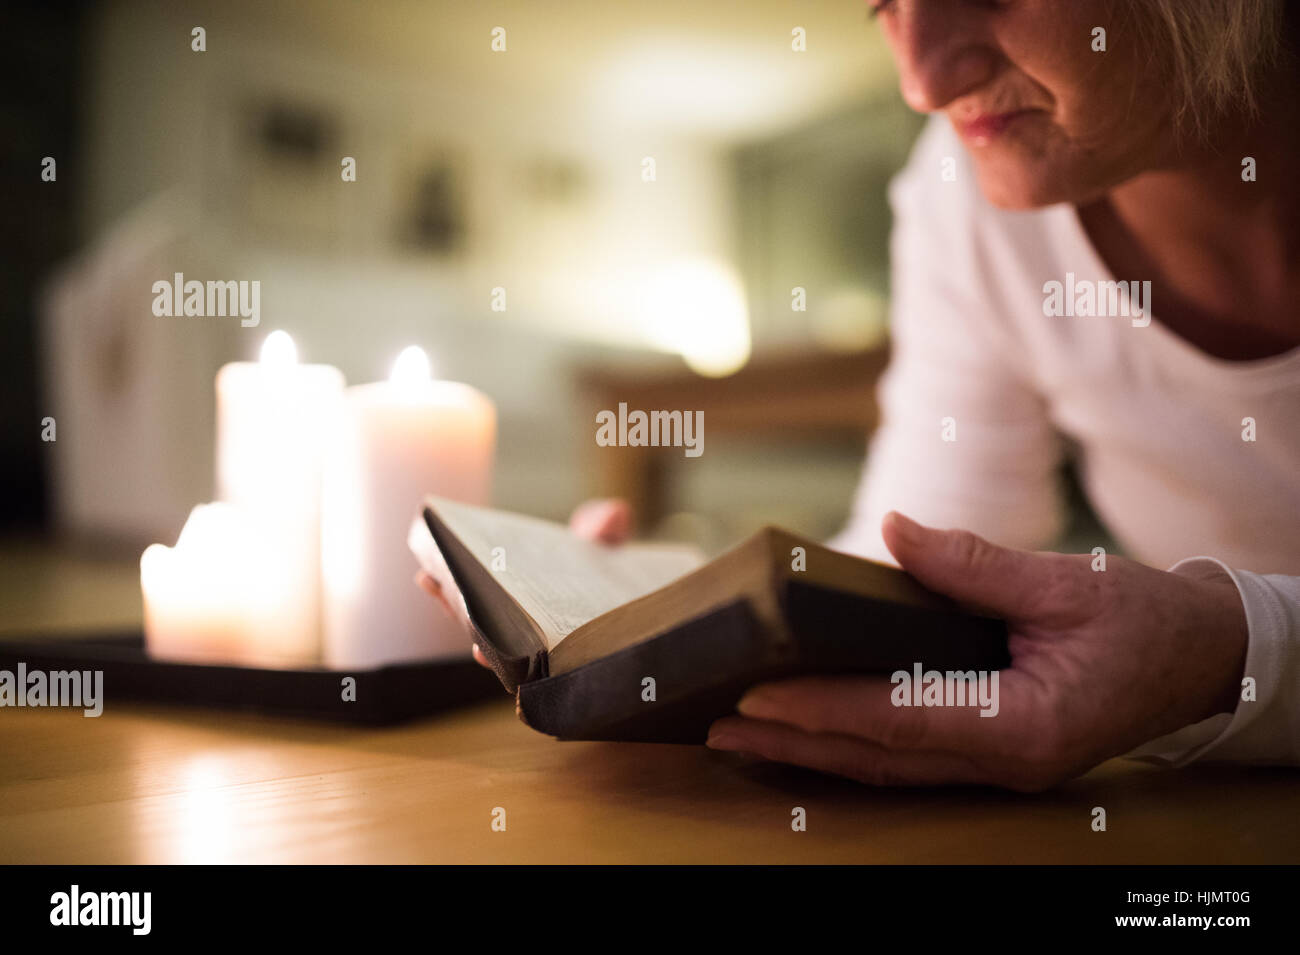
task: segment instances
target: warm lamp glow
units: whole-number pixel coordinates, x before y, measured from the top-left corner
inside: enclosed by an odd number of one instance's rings
[[[260,361],[265,366],[280,368],[296,365],[298,361],[297,349],[291,337],[282,330],[276,330],[266,337],[260,352]]]
[[[646,297],[646,320],[659,346],[680,353],[688,366],[700,374],[720,377],[738,371],[750,358],[751,340],[747,307],[741,283],[730,270],[711,262],[691,261],[675,265],[655,278]]]

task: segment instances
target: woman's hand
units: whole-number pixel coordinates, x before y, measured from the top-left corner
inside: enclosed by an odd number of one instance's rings
[[[594,499],[582,503],[571,515],[569,525],[574,534],[585,539],[613,545],[625,543],[631,536],[633,521],[631,509],[626,501],[619,499]],[[419,586],[437,599],[454,618],[462,620],[464,615],[457,605],[463,605],[463,601],[457,599],[457,595],[446,593],[435,578],[422,570],[416,574],[416,581]],[[472,649],[474,659],[482,665],[490,666],[476,643]]]
[[[977,783],[1028,791],[1044,790],[1149,740],[1234,708],[1239,697],[1247,643],[1246,617],[1234,584],[1217,569],[1191,577],[1159,571],[1123,558],[1107,557],[1105,571],[1092,571],[1093,558],[1003,549],[967,532],[932,530],[892,512],[882,526],[886,543],[902,567],[932,589],[1008,621],[1012,666],[1000,672],[998,715],[981,718],[979,707],[896,707],[890,702],[894,685],[885,677],[846,676],[791,679],[753,687],[738,703],[739,716],[723,717],[711,726],[708,745],[835,773],[878,785]]]
[[[569,527],[579,537],[611,545],[624,544],[631,537],[633,526],[633,516],[628,502],[621,499],[592,499],[583,503],[576,508],[570,518]]]

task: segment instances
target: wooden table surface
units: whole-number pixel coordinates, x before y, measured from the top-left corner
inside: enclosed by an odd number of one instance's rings
[[[1294,862],[1300,859],[1300,774],[1287,770],[1214,768],[1171,771],[1117,759],[1052,794],[1029,796],[982,790],[879,790],[816,774],[685,746],[555,742],[522,726],[504,699],[395,728],[357,729],[205,710],[118,705],[91,719],[71,710],[0,709],[0,863],[260,862],[835,862]],[[807,811],[807,831],[791,831],[791,812],[798,805]],[[1107,809],[1107,832],[1091,831],[1091,810]],[[494,808],[505,808],[506,831],[493,832]]]

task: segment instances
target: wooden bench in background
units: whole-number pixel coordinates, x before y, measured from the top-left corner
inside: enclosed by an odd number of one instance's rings
[[[879,421],[874,388],[888,361],[888,347],[853,353],[802,350],[758,355],[737,373],[721,378],[707,378],[692,371],[679,361],[661,368],[630,371],[601,367],[581,369],[577,374],[579,413],[594,423],[599,410],[616,410],[621,401],[631,410],[703,410],[708,442],[735,436],[760,436],[771,441],[820,439],[862,443]],[[680,459],[654,447],[597,447],[592,443],[588,473],[594,474],[596,495],[628,499],[643,527],[652,527],[665,515],[672,463]]]

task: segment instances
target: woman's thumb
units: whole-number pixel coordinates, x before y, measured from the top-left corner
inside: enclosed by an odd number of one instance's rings
[[[902,567],[930,589],[950,597],[960,603],[1002,617],[1015,617],[1027,611],[1033,598],[1041,593],[1040,566],[1036,561],[1037,555],[996,545],[970,532],[961,530],[939,530],[923,526],[897,512],[889,512],[882,522],[882,532],[887,546]]]

